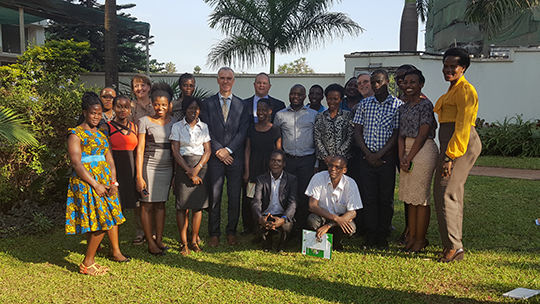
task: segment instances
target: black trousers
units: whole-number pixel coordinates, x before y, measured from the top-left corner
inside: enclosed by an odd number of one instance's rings
[[[396,173],[396,166],[398,162],[397,154],[387,154],[380,159],[386,162],[378,167],[372,167],[364,158],[363,152],[360,156],[359,186],[364,208],[363,209],[364,221],[367,231],[367,237],[376,238],[388,238],[391,232],[391,228],[394,211],[394,196]]]
[[[243,182],[242,191],[243,193],[242,198],[242,202],[241,211],[243,227],[244,231],[250,232],[253,231],[255,223],[255,219],[253,219],[253,217],[251,207],[252,198],[247,197],[247,184]]]
[[[209,186],[212,190],[209,212],[208,231],[211,237],[221,235],[220,225],[221,213],[221,208],[224,180],[227,179],[227,189],[228,205],[227,209],[228,215],[228,223],[226,227],[226,235],[236,235],[240,212],[240,202],[244,165],[243,160],[236,159],[232,164],[227,166],[217,158],[211,157],[208,167],[209,179]]]
[[[262,237],[263,241],[266,241],[272,238],[276,233],[280,232],[280,246],[285,247],[289,240],[294,226],[293,222],[290,222],[286,220],[284,224],[275,230],[268,230],[264,227],[257,223],[254,226],[254,233],[256,237]],[[281,216],[280,214],[276,216]]]
[[[325,224],[330,223],[336,223],[325,218],[313,213],[310,213],[307,220],[308,229],[315,231]],[[353,220],[350,224],[353,228],[353,230],[349,235],[343,232],[342,228],[337,225],[335,225],[327,232],[333,234],[334,238],[335,244],[340,243],[343,238],[347,237],[351,237],[356,231],[356,226]]]
[[[309,213],[308,208],[309,198],[304,194],[310,181],[314,174],[314,167],[316,158],[314,154],[302,157],[295,157],[287,154],[285,171],[296,176],[298,183],[297,206],[295,215],[296,225],[295,232],[297,233],[301,232],[301,229],[307,228],[306,224]]]

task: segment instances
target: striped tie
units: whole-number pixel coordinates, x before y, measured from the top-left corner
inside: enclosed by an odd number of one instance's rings
[[[222,104],[222,109],[223,117],[225,122],[227,121],[228,113],[228,109],[227,105],[226,98],[222,97],[223,105]]]

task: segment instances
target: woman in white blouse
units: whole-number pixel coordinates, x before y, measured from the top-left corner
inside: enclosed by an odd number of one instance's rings
[[[176,198],[177,222],[182,244],[181,255],[187,255],[192,251],[197,252],[201,251],[197,243],[199,230],[202,218],[202,209],[209,207],[205,178],[207,170],[207,163],[210,157],[211,151],[209,130],[207,124],[199,120],[199,116],[204,104],[200,99],[189,96],[182,101],[182,110],[186,117],[173,125],[170,137],[174,157],[176,165],[175,187],[174,191]],[[187,232],[189,223],[188,216],[190,208],[192,211],[192,219],[191,242],[193,243],[188,244]]]

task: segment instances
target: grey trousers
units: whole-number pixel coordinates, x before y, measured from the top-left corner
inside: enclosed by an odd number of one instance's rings
[[[455,123],[441,123],[439,132],[440,148],[440,154],[437,163],[435,175],[433,193],[440,234],[444,248],[451,249],[456,249],[463,248],[462,239],[463,209],[464,186],[470,171],[481,152],[482,146],[481,142],[477,133],[475,127],[471,127],[470,137],[466,152],[464,155],[454,160],[450,177],[442,178],[442,167],[444,163],[445,153],[449,141],[453,135],[455,127]]]

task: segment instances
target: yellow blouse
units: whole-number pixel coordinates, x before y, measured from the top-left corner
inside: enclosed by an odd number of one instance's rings
[[[434,112],[438,113],[438,119],[440,123],[455,122],[455,130],[452,137],[449,142],[446,152],[447,156],[453,159],[457,158],[465,154],[468,146],[471,129],[475,125],[478,109],[478,96],[474,87],[462,76],[453,87],[450,88],[447,93],[441,96],[438,100],[434,108]]]

